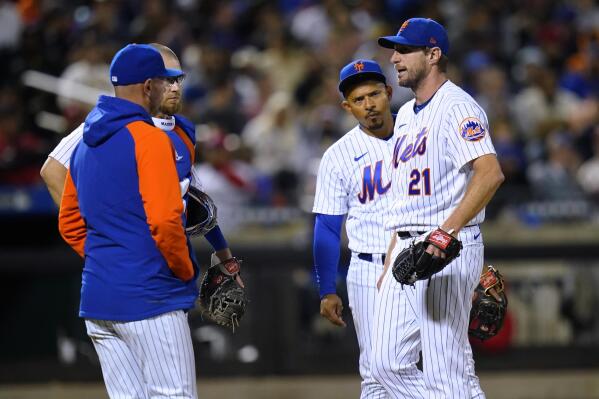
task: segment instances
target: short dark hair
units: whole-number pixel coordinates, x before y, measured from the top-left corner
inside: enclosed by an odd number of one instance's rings
[[[449,62],[449,58],[445,55],[443,53],[437,65],[440,71],[445,73],[447,70]]]
[[[382,83],[386,85],[386,81],[385,77],[377,73],[362,73],[358,74],[346,79],[342,84],[340,88],[344,98],[347,98],[348,93],[352,90],[357,86],[367,81],[376,81]]]
[[[438,67],[440,71],[444,73],[448,71],[447,70],[449,61],[449,57],[442,53],[438,63],[437,64]],[[423,50],[428,53],[433,49],[431,47],[427,47]]]

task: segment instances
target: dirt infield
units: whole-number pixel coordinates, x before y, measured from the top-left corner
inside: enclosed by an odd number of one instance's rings
[[[337,377],[304,376],[277,378],[278,377],[198,380],[198,388],[201,399],[233,399],[237,398],[250,399],[299,399],[316,398],[339,399],[357,398],[359,394],[359,380],[355,377]],[[599,371],[591,371],[488,373],[481,374],[481,382],[488,398],[495,399],[599,399]],[[14,386],[0,386],[0,399],[36,399],[42,397],[46,399],[106,399],[107,395],[102,384],[68,384],[52,383],[50,384]]]

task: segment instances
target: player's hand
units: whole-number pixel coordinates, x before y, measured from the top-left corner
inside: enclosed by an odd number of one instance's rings
[[[231,258],[233,257],[231,250],[227,247],[218,251],[215,251],[213,255],[216,259],[211,256],[211,265],[218,263]],[[245,288],[244,282],[243,281],[240,275],[239,274],[234,278],[237,283],[241,288]]]
[[[431,244],[427,247],[426,252],[426,253],[430,254],[436,257],[443,258],[447,257],[446,256],[444,252],[440,249]]]
[[[334,294],[326,294],[322,299],[320,305],[320,315],[329,320],[332,324],[343,327],[346,327],[346,324],[343,320],[342,315],[343,305],[341,299],[338,295]]]
[[[443,259],[447,257],[446,256],[445,254],[442,250],[431,244],[427,248],[425,252],[432,255]],[[451,235],[456,238],[458,237],[458,233],[454,230],[451,234]],[[442,230],[446,232],[450,229],[441,228]]]

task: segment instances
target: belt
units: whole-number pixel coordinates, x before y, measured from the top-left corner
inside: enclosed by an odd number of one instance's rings
[[[410,238],[413,237],[417,237],[421,235],[426,233],[426,231],[398,231],[397,234],[399,238],[404,239]],[[469,225],[464,227],[464,228],[468,228],[478,226],[475,224],[471,225]]]
[[[410,238],[412,237],[416,237],[426,233],[425,231],[398,231],[397,234],[399,238],[404,239]]]
[[[369,262],[373,262],[373,254],[369,253],[359,253],[358,256],[359,259]],[[384,263],[386,256],[386,254],[382,254],[382,262]]]

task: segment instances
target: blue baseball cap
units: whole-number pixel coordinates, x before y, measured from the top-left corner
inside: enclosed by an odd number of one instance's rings
[[[113,86],[121,86],[142,83],[147,79],[159,77],[175,77],[185,74],[180,70],[166,68],[160,52],[149,45],[141,44],[129,44],[116,53],[110,65],[110,80]]]
[[[443,55],[447,55],[449,51],[449,42],[446,30],[442,25],[432,19],[422,18],[412,18],[405,21],[401,26],[396,36],[387,36],[378,38],[378,44],[383,47],[393,49],[396,44],[407,45],[405,46],[431,47],[429,48],[438,47],[441,49]]]
[[[382,69],[376,61],[365,59],[358,59],[349,63],[340,70],[339,79],[339,91],[343,93],[349,85],[357,81],[367,80],[371,79],[380,81],[386,84],[386,78],[382,71]]]

